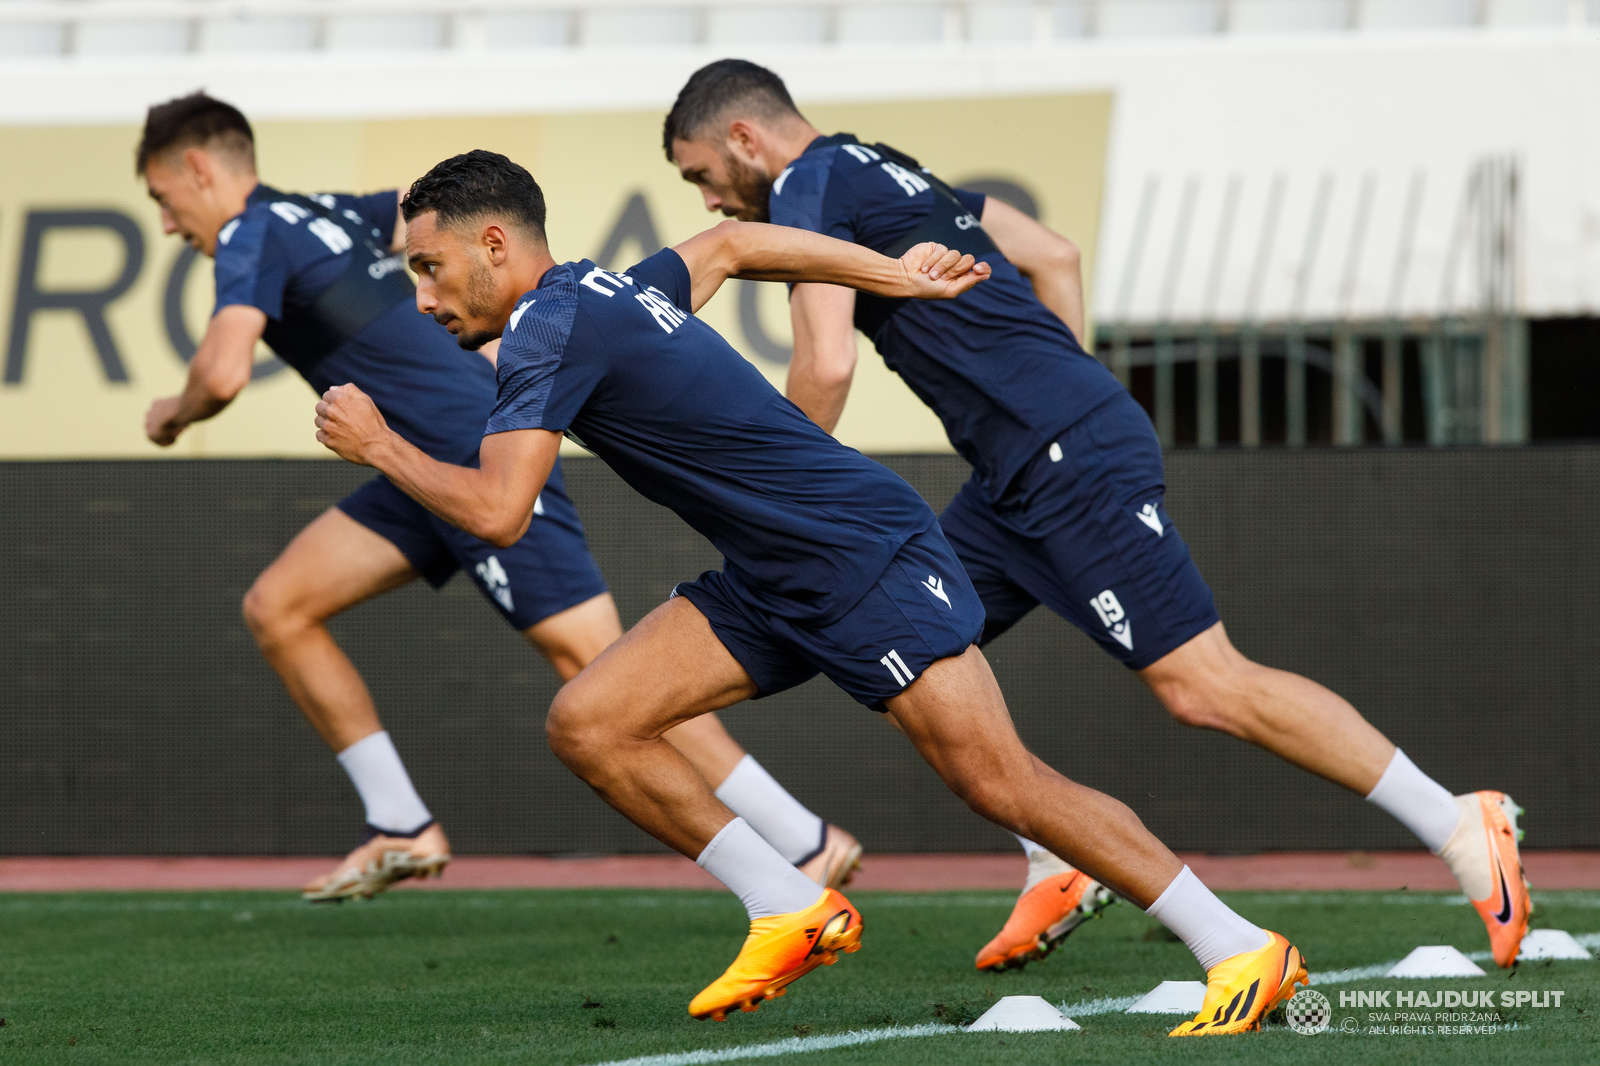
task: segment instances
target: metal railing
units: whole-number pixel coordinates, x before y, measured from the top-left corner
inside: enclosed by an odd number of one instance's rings
[[[1528,438],[1527,322],[1511,316],[1454,318],[1423,322],[1298,322],[1181,330],[1171,327],[1103,327],[1098,334],[1100,358],[1145,402],[1164,447],[1283,444],[1293,448],[1321,442],[1338,445],[1424,443],[1436,445],[1521,442]],[[1192,367],[1192,379],[1180,388],[1179,373]]]
[[[1519,163],[1512,155],[1478,159],[1469,172],[1446,257],[1436,315],[1426,318],[1303,320],[1304,284],[1322,237],[1322,210],[1314,211],[1289,316],[1280,321],[1102,323],[1096,351],[1126,385],[1134,386],[1136,368],[1151,368],[1147,389],[1139,386],[1164,447],[1191,442],[1203,448],[1227,442],[1219,432],[1223,410],[1235,411],[1219,390],[1219,365],[1237,375],[1236,442],[1250,448],[1273,438],[1293,448],[1313,442],[1307,369],[1327,375],[1326,441],[1333,444],[1400,443],[1407,439],[1405,380],[1413,378],[1421,392],[1419,438],[1431,444],[1510,443],[1528,440],[1528,341],[1518,299],[1521,249]],[[1179,434],[1178,366],[1194,364],[1192,433]],[[1187,222],[1181,222],[1169,261],[1165,289],[1171,289],[1182,255]],[[1392,269],[1394,294],[1399,293],[1410,255],[1408,242],[1401,241]],[[1263,394],[1265,360],[1273,360],[1274,380],[1281,371],[1280,394]],[[1264,412],[1270,410],[1279,421],[1275,436],[1265,433]],[[1214,262],[1208,288],[1215,289],[1221,272]],[[1363,233],[1364,222],[1356,222],[1352,234]],[[1130,278],[1138,257],[1129,256]]]

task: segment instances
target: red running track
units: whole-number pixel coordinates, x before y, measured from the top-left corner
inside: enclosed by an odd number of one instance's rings
[[[332,867],[337,858],[273,857],[0,857],[0,891],[213,890],[294,890]],[[1219,890],[1457,890],[1458,886],[1441,861],[1424,851],[1359,853],[1291,852],[1244,856],[1182,855],[1204,882]],[[609,887],[719,889],[718,883],[688,860],[674,854],[594,857],[457,857],[442,880],[401,886],[420,889],[573,888]],[[851,887],[863,890],[926,891],[957,889],[1018,890],[1024,878],[1025,864],[1020,852],[991,854],[868,854]],[[1600,851],[1528,851],[1524,855],[1527,878],[1539,890],[1600,890]]]

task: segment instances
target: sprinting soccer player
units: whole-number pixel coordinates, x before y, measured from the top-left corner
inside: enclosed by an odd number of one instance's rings
[[[938,245],[919,245],[899,260],[793,228],[727,223],[618,273],[582,261],[557,264],[547,250],[543,193],[526,170],[500,155],[478,150],[444,161],[415,183],[404,201],[407,258],[419,277],[417,303],[472,349],[499,337],[498,396],[475,468],[441,463],[388,427],[378,407],[354,385],[331,388],[318,406],[319,439],[345,459],[375,467],[432,513],[494,544],[512,544],[524,535],[565,433],[578,439],[643,495],[675,511],[723,552],[726,566],[687,582],[564,688],[551,706],[546,726],[553,751],[613,807],[718,878],[745,902],[752,925],[734,964],[689,1003],[692,1016],[717,1019],[782,994],[795,979],[860,947],[861,916],[843,895],[807,879],[724,805],[662,734],[697,715],[797,686],[821,671],[859,702],[889,714],[952,789],[983,816],[1050,847],[1168,924],[1209,971],[1206,1007],[1174,1035],[1250,1030],[1306,976],[1299,951],[1226,907],[1119,802],[1056,774],[1024,749],[981,651],[982,606],[926,503],[900,477],[824,433],[694,313],[729,276],[853,285],[889,298],[950,297],[978,282],[989,270]]]
[[[445,331],[415,311],[414,289],[398,256],[405,230],[395,190],[364,196],[296,196],[258,183],[251,127],[239,110],[200,93],[150,108],[136,167],[162,209],[163,226],[215,260],[217,309],[197,352],[183,394],[155,401],[146,418],[147,435],[167,447],[192,423],[219,414],[251,378],[255,343],[262,338],[319,391],[354,381],[377,400],[388,421],[410,443],[442,461],[471,464],[495,399],[492,360],[462,351]],[[379,476],[313,521],[258,578],[244,600],[244,614],[261,650],[349,775],[365,806],[366,839],[330,873],[305,888],[312,902],[374,895],[402,878],[439,873],[450,858],[448,842],[408,775],[361,677],[325,627],[329,617],[422,576],[436,587],[464,569],[498,612],[569,680],[622,633],[618,612],[595,563],[556,464],[537,499],[527,533],[509,545],[487,545],[434,517]],[[669,735],[721,797],[810,878],[834,887],[848,879],[862,850],[854,838],[809,812],[732,739],[713,716],[704,716]]]
[[[938,414],[954,447],[975,470],[939,521],[977,590],[988,618],[979,644],[995,639],[1042,602],[1139,675],[1180,723],[1227,732],[1360,794],[1397,818],[1447,863],[1486,925],[1497,964],[1513,965],[1532,909],[1518,851],[1520,809],[1503,793],[1486,790],[1455,797],[1418,768],[1341,697],[1306,678],[1253,663],[1232,647],[1205,583],[1164,507],[1163,458],[1149,419],[1123,386],[1077,342],[1085,323],[1076,247],[1006,203],[945,185],[910,158],[884,145],[863,145],[851,134],[824,136],[802,117],[777,74],[742,60],[722,60],[692,75],[665,121],[664,148],[685,179],[700,187],[707,209],[748,221],[770,221],[852,241],[892,256],[923,240],[957,243],[993,267],[992,280],[953,302],[893,301],[826,284],[796,284],[790,297],[795,341],[787,388],[790,399],[830,433],[844,408],[857,356],[854,329],[869,335],[887,364]],[[1030,862],[1027,883],[1003,930],[977,954],[978,969],[1004,969],[1041,957],[1111,897],[1056,856],[1023,838]]]

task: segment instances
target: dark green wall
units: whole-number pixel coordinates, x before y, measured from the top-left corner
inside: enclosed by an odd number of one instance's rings
[[[244,590],[296,530],[362,480],[366,472],[335,462],[297,461],[0,463],[0,853],[334,853],[351,845],[362,814],[351,788],[258,654],[237,609]],[[1600,689],[1600,529],[1600,446],[1496,450],[1331,450],[1181,453],[1169,455],[1169,508],[1213,587],[1236,645],[1261,662],[1301,672],[1341,691],[1448,788],[1506,788],[1528,809],[1529,846],[1600,847],[1600,801],[1592,784],[1600,750],[1594,714]],[[543,744],[542,715],[556,687],[553,673],[461,577],[438,593],[415,585],[353,610],[334,629],[363,671],[420,788],[461,853],[658,850],[559,766]],[[988,650],[1025,740],[1060,770],[1126,800],[1175,848],[1218,850],[1415,847],[1404,830],[1360,801],[1229,738],[1176,726],[1135,679],[1062,621],[1038,611]],[[819,679],[795,691],[728,712],[728,726],[802,799],[879,850],[985,850],[1011,847],[1009,837],[967,812],[888,725]],[[673,584],[719,562],[706,544],[672,515],[640,499],[594,459],[568,462],[568,481],[628,624],[662,600]],[[895,456],[887,461],[941,507],[966,474],[950,456]]]

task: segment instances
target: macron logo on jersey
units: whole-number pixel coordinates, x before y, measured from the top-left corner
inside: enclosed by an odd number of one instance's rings
[[[535,300],[528,300],[517,307],[513,312],[509,318],[508,324],[511,331],[515,331],[526,310],[536,302]]]
[[[921,582],[922,586],[937,598],[943,601],[947,607],[953,607],[944,587],[942,580],[938,577],[930,574],[926,581]]]

